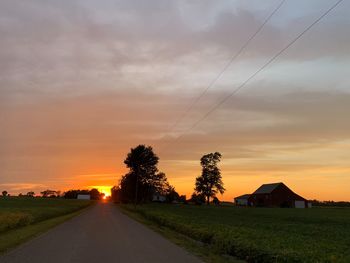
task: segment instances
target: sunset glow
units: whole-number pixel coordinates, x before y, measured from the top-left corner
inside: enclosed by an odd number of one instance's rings
[[[176,191],[189,197],[193,192],[195,179],[201,172],[199,160],[203,154],[218,151],[223,155],[220,167],[226,192],[218,199],[232,201],[235,196],[252,192],[263,183],[283,182],[305,198],[325,200],[350,200],[350,83],[349,79],[350,57],[349,11],[350,1],[346,1],[301,38],[275,61],[250,80],[245,87],[217,107],[218,102],[230,94],[296,36],[329,6],[328,0],[288,1],[205,94],[200,96],[263,21],[276,5],[276,1],[151,1],[146,4],[128,1],[50,1],[44,4],[39,0],[27,1],[0,1],[1,26],[0,61],[0,111],[1,115],[0,150],[0,189],[13,194],[42,191],[48,189],[60,190],[96,188],[108,198],[112,186],[117,185],[127,170],[123,163],[130,148],[142,144],[151,145],[159,158],[159,170],[164,172]]]
[[[104,194],[104,199],[107,199],[105,198],[111,196],[111,190],[112,186],[90,186],[88,187],[89,189],[94,188],[98,189],[99,192]]]

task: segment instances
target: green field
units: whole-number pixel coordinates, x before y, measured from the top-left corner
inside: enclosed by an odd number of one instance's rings
[[[73,200],[50,198],[41,198],[9,197],[0,197],[0,253],[1,253],[14,246],[30,238],[71,217],[78,211],[86,207],[92,203],[90,201],[80,200]]]
[[[156,225],[166,227],[208,246],[213,252],[221,255],[228,254],[245,260],[249,262],[350,262],[350,208],[323,208],[301,209],[266,208],[239,208],[231,206],[209,206],[149,204],[137,207],[137,213]],[[133,206],[123,205],[122,209],[135,212]]]

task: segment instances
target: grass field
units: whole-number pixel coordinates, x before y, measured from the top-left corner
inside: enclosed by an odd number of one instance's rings
[[[228,254],[245,260],[249,262],[350,262],[350,208],[323,208],[301,209],[261,208],[240,208],[229,206],[215,207],[184,205],[150,204],[139,206],[136,211],[132,206],[125,205],[121,207],[131,212],[135,212],[157,225],[167,227],[177,232],[208,245],[211,250],[218,254]]]
[[[34,236],[71,217],[78,211],[86,207],[92,203],[90,201],[80,200],[73,200],[49,198],[34,198],[2,197],[0,200],[0,253],[2,253],[8,249]]]

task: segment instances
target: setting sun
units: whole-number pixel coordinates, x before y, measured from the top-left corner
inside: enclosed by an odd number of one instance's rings
[[[111,196],[111,190],[112,186],[100,186],[96,185],[98,186],[89,186],[89,188],[94,188],[98,189],[99,192],[104,194],[103,200],[104,199],[105,199],[110,196]]]

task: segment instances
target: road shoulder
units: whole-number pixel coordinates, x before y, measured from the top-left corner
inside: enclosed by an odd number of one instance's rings
[[[173,243],[183,248],[192,254],[199,258],[205,262],[210,263],[243,263],[246,262],[235,258],[228,255],[221,255],[214,252],[212,248],[207,245],[192,239],[184,235],[172,230],[168,228],[155,223],[136,212],[127,209],[121,205],[115,205],[122,213],[135,220],[145,225],[154,231],[160,234],[169,240]]]
[[[29,225],[19,228],[11,230],[1,233],[0,238],[0,257],[6,253],[10,253],[19,246],[25,244],[47,232],[56,226],[63,223],[68,220],[80,214],[92,206],[87,207],[82,209],[71,213],[41,221],[37,223]]]

